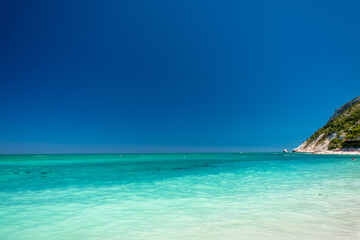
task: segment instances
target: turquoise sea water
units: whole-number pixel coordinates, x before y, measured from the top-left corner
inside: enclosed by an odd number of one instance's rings
[[[259,153],[253,154],[148,154],[78,155],[0,155],[0,240],[85,239],[211,239],[320,239],[360,239],[360,161],[359,156],[353,161],[351,156],[333,156],[302,154]]]

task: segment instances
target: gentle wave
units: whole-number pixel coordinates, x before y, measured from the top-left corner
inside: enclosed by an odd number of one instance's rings
[[[0,235],[2,239],[181,239],[360,239],[359,231],[360,221],[360,158],[353,161],[351,156],[317,156],[302,154],[234,154],[147,154],[88,155],[44,155],[0,156]]]

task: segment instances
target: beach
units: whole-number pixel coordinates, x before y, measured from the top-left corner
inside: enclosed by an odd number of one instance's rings
[[[360,151],[356,150],[357,151],[332,151],[328,150],[330,151],[308,151],[310,152],[304,151],[296,151],[299,153],[318,154],[321,155],[360,155]]]
[[[337,155],[360,155],[360,152],[358,151],[326,151],[322,152],[313,152],[313,154],[327,154],[332,155],[330,154]]]

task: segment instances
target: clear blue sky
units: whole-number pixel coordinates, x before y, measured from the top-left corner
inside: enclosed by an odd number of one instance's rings
[[[294,148],[325,123],[336,108],[360,94],[360,1],[305,0],[295,1],[280,0],[231,1],[185,0],[73,1],[24,1],[2,0],[0,6],[0,153],[133,152],[275,151]]]

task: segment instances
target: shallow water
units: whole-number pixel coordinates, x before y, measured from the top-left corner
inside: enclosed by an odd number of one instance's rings
[[[360,160],[358,156],[353,162],[352,156],[335,156],[300,154],[283,154],[273,153],[239,154],[162,154],[72,155],[0,155],[0,239],[34,239],[38,240],[45,239],[158,239],[292,239],[360,239]]]

